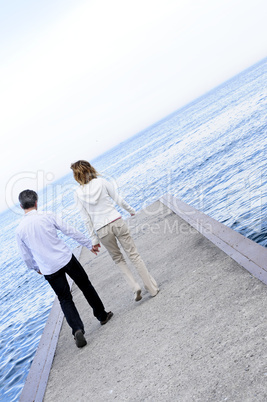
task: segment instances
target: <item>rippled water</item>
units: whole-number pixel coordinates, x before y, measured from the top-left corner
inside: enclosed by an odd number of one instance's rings
[[[263,246],[267,246],[267,195],[266,155],[267,141],[267,59],[157,123],[92,161],[97,170],[117,183],[121,194],[137,211],[156,200],[165,193],[170,193],[255,241]],[[1,214],[1,231],[0,235],[2,248],[1,257],[1,308],[0,329],[1,333],[0,356],[0,400],[9,402],[18,400],[54,298],[53,293],[43,278],[26,269],[18,257],[14,240],[14,231],[21,217],[13,211],[7,211]],[[84,231],[84,227],[73,208],[73,190],[75,183],[70,173],[46,189],[41,196],[43,208],[63,213],[63,217]],[[77,245],[68,238],[67,242],[72,248]]]

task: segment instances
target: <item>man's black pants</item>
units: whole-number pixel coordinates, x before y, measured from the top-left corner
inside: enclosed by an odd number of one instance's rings
[[[72,329],[73,336],[78,329],[84,330],[84,326],[73,300],[68,282],[66,277],[66,273],[70,276],[83,293],[89,304],[92,307],[94,316],[100,321],[106,320],[107,315],[102,302],[96,291],[92,285],[85,271],[73,254],[72,257],[68,264],[56,272],[50,275],[44,275],[46,280],[47,280],[55,292],[59,300],[62,310],[69,325]]]

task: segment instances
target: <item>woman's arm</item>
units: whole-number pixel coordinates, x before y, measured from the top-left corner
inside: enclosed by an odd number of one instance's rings
[[[77,207],[82,218],[83,219],[89,234],[89,236],[91,240],[93,245],[95,245],[99,244],[99,240],[94,229],[94,225],[93,224],[91,218],[89,214],[86,210],[76,193],[74,193],[74,199]]]
[[[114,185],[106,180],[104,181],[106,189],[109,195],[116,203],[117,204],[128,212],[132,215],[136,214],[135,213],[135,210],[119,195],[114,186]]]

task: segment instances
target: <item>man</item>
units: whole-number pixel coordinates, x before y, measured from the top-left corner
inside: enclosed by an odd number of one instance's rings
[[[76,284],[82,291],[90,306],[92,307],[94,316],[99,320],[101,325],[106,324],[114,314],[111,312],[106,312],[102,302],[96,291],[92,285],[84,269],[66,245],[63,240],[58,237],[57,230],[72,238],[82,245],[88,248],[95,254],[97,254],[99,245],[92,246],[92,242],[81,233],[65,223],[53,214],[37,213],[37,207],[38,197],[36,192],[32,190],[24,190],[19,195],[19,200],[21,207],[25,212],[25,216],[17,228],[16,235],[18,246],[21,256],[28,268],[33,269],[38,273],[43,275],[55,292],[57,296],[66,319],[72,330],[77,347],[82,347],[87,344],[84,334],[84,326],[72,298],[70,288],[66,277],[66,273],[73,279]]]

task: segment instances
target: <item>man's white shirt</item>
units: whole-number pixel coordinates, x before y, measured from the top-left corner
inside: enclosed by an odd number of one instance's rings
[[[91,240],[58,217],[54,214],[46,214],[37,212],[37,210],[33,210],[25,214],[16,231],[16,238],[20,255],[25,262],[28,268],[38,271],[45,275],[53,274],[66,265],[70,260],[72,256],[72,252],[62,239],[59,239],[57,231],[59,230],[67,236],[75,240],[80,244],[90,249],[92,248],[92,244]]]

